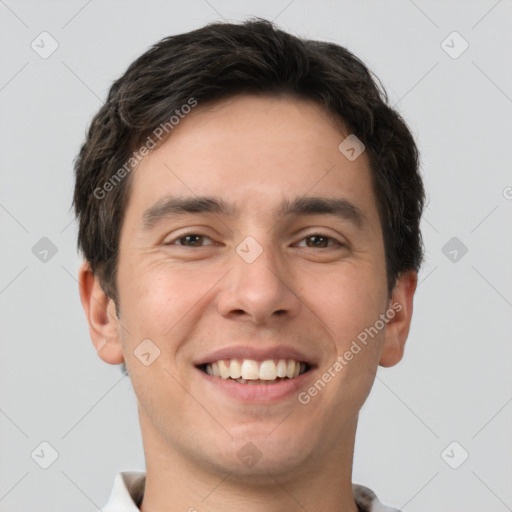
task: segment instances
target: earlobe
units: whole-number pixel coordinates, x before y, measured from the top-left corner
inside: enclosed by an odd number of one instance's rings
[[[122,349],[121,341],[119,337],[119,325],[115,310],[115,305],[112,299],[105,294],[100,284],[98,278],[93,274],[90,265],[87,261],[82,263],[79,270],[79,290],[82,306],[84,310],[89,327],[91,339],[100,358],[104,361],[110,364],[121,364],[124,360]]]
[[[413,310],[413,299],[417,284],[417,271],[411,270],[401,274],[397,279],[388,310],[386,315],[389,319],[386,326],[385,334],[385,338],[379,362],[379,366],[388,367],[396,365],[402,358],[404,353],[405,345],[409,332]]]

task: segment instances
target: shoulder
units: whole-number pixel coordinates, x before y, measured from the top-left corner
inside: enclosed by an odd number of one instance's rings
[[[370,489],[364,486],[357,484],[353,484],[353,488],[354,498],[361,512],[401,512],[398,509],[386,506],[381,503],[378,499],[376,494]]]

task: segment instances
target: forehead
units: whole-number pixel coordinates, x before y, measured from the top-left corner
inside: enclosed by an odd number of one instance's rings
[[[127,215],[136,215],[140,218],[148,207],[165,197],[190,195],[223,197],[241,212],[250,211],[263,215],[271,202],[281,203],[284,196],[291,200],[308,195],[347,199],[356,204],[371,219],[377,214],[368,160],[364,152],[354,160],[349,160],[338,147],[349,134],[338,125],[321,106],[313,102],[288,96],[261,96],[243,95],[207,105],[200,104],[174,127],[172,133],[162,145],[145,157],[133,172]]]

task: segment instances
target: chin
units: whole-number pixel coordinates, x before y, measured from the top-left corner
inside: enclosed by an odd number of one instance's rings
[[[221,470],[226,473],[232,473],[233,478],[244,479],[251,478],[252,483],[264,485],[269,484],[269,474],[277,478],[280,474],[289,476],[307,465],[312,456],[313,448],[302,433],[285,429],[280,433],[277,429],[269,435],[269,431],[261,432],[261,427],[257,433],[252,429],[246,429],[245,435],[237,435],[233,440],[229,440],[227,444],[218,443],[215,450],[211,453],[209,458],[213,463],[217,471]]]

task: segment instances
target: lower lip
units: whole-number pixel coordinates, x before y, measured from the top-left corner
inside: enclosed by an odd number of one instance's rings
[[[219,377],[214,377],[197,368],[197,370],[206,381],[208,386],[212,386],[213,389],[218,390],[245,403],[265,404],[279,401],[293,396],[297,396],[300,389],[305,386],[305,382],[309,379],[314,369],[310,368],[307,372],[295,378],[282,380],[271,384],[242,384],[230,379],[223,379]]]

